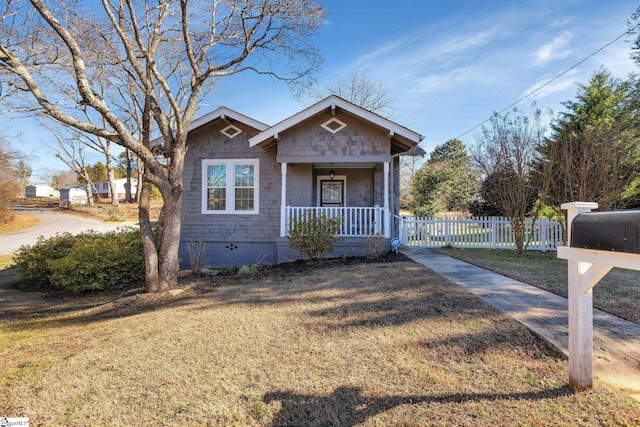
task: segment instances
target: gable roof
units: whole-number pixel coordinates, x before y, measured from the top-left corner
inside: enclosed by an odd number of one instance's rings
[[[388,131],[391,138],[395,139],[411,148],[417,146],[423,138],[421,135],[383,117],[347,101],[344,99],[335,95],[331,95],[323,100],[263,131],[257,135],[249,139],[250,146],[252,147],[278,138],[278,134],[300,123],[309,118],[329,109],[335,112],[338,108],[342,111],[359,118]]]
[[[192,131],[209,123],[219,118],[225,119],[229,119],[243,123],[261,132],[269,128],[269,126],[265,124],[228,108],[223,106],[221,106],[213,111],[193,120],[188,131]]]

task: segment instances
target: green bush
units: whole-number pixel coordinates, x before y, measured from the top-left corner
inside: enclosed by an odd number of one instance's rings
[[[294,218],[292,219],[288,238],[289,242],[289,247],[299,252],[307,255],[313,261],[319,260],[322,254],[333,251],[333,245],[338,239],[337,234],[340,230],[341,222],[340,218],[327,218],[325,214],[318,215],[313,212],[308,211],[304,219],[300,220]]]
[[[23,286],[62,291],[78,294],[94,291],[110,291],[140,286],[144,285],[144,255],[139,231],[130,228],[101,234],[92,231],[73,236],[67,233],[47,239],[40,238],[34,246],[22,246],[14,259],[20,273]]]
[[[28,287],[41,288],[50,288],[49,277],[51,273],[49,266],[49,262],[66,256],[70,251],[79,236],[75,237],[66,232],[49,238],[40,237],[33,246],[26,245],[19,248],[14,257],[14,262],[17,266],[21,277],[21,285]]]

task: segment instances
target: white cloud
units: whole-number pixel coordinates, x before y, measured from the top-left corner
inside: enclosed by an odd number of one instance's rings
[[[536,92],[531,95],[534,99],[542,99],[556,93],[562,92],[573,87],[574,89],[580,77],[580,71],[577,69],[573,69],[558,79],[550,83],[546,83],[554,77],[550,75],[546,76],[533,84],[531,86],[524,90],[521,96],[527,95],[534,91]]]
[[[573,34],[568,31],[563,31],[560,35],[555,38],[549,43],[542,46],[535,52],[535,64],[540,65],[545,64],[551,61],[564,58],[570,55],[572,51],[569,47],[571,39],[573,38]]]
[[[456,27],[454,32],[451,26],[437,27],[428,27],[392,40],[355,60],[348,68],[357,68],[363,71],[371,78],[382,81],[391,88],[402,92],[426,94],[455,88],[464,85],[484,85],[491,78],[481,72],[487,68],[481,64],[489,58],[486,52],[493,42],[501,36],[500,28],[493,22],[481,23],[473,28]]]
[[[394,64],[393,68],[408,67],[423,65],[427,62],[434,63],[446,61],[479,48],[489,43],[499,30],[493,29],[450,38],[442,37],[441,33],[435,38],[429,37],[429,33],[425,30],[396,39],[377,49],[357,59],[353,64],[353,68],[369,69],[378,68],[382,64]]]
[[[427,76],[418,78],[415,81],[415,85],[411,88],[411,92],[423,93],[440,91],[458,87],[469,82],[474,82],[482,78],[475,69],[466,67],[462,67],[436,74],[431,74]]]

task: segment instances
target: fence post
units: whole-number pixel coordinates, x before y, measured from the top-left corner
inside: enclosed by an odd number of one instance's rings
[[[449,217],[445,217],[445,246],[448,246],[450,243],[450,222]]]
[[[408,245],[409,245],[408,238],[408,233],[406,220],[404,216],[402,216],[400,222],[400,232],[402,237],[403,243],[403,244]]]
[[[498,231],[497,226],[497,217],[493,216],[492,218],[491,216],[492,224],[492,247],[493,249],[497,249],[497,235]]]
[[[548,218],[542,218],[540,226],[541,227],[540,238],[540,243],[542,246],[542,252],[545,254],[548,248],[547,240],[548,228]]]

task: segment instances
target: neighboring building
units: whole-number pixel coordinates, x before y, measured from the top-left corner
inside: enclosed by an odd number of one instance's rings
[[[64,207],[73,204],[87,204],[88,200],[86,188],[77,186],[78,187],[64,187],[60,189],[60,200],[59,205]]]
[[[394,234],[393,216],[399,213],[399,156],[422,153],[418,145],[422,138],[419,134],[335,96],[331,96],[271,127],[224,107],[220,108],[192,122],[185,161],[180,254],[184,268],[189,266],[188,248],[189,242],[205,242],[207,246],[204,264],[208,266],[237,266],[247,264],[273,264],[304,258],[288,247],[287,233],[291,217],[301,217],[309,211],[342,217],[341,240],[334,247],[333,256],[357,256],[371,253],[371,239],[382,238],[387,249]]]
[[[25,187],[25,197],[58,198],[59,196],[59,191],[54,189],[47,185],[29,185]]]
[[[110,197],[109,185],[109,181],[100,181],[93,184],[94,194],[98,195],[102,198]],[[115,179],[116,193],[119,198],[125,198],[126,192],[127,178],[119,178]],[[131,187],[132,185],[131,193],[134,197],[137,191],[137,179],[131,178]]]

